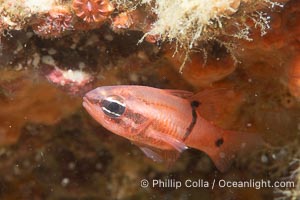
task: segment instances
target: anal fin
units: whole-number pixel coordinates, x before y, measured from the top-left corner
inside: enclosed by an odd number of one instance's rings
[[[160,149],[153,147],[148,146],[137,143],[133,143],[137,145],[146,156],[156,162],[161,163],[166,163],[168,167],[172,166],[178,158],[180,154],[177,150],[166,150]]]

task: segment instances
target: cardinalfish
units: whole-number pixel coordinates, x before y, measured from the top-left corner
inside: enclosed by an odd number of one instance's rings
[[[201,92],[195,95],[191,92],[180,90],[166,90],[143,86],[127,86],[109,86],[99,87],[87,93],[83,99],[83,106],[94,119],[108,130],[116,134],[126,138],[136,145],[144,152],[146,156],[158,162],[165,161],[169,163],[174,162],[183,151],[189,148],[194,148],[203,151],[209,156],[220,171],[224,171],[228,169],[236,154],[244,149],[248,149],[261,141],[256,134],[247,133],[225,130],[214,125],[201,116],[201,98],[203,98]]]

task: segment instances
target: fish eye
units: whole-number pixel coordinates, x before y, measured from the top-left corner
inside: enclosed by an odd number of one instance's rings
[[[104,113],[108,116],[112,118],[117,118],[121,116],[125,111],[125,104],[123,103],[123,99],[117,96],[110,96],[105,99],[101,101],[101,107]]]

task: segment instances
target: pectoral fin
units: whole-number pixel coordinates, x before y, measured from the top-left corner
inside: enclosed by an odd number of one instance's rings
[[[135,126],[132,126],[130,132],[131,130],[132,135],[136,135],[141,134],[151,125],[152,121],[153,120],[145,119],[139,123],[135,122]]]
[[[175,150],[176,150],[180,153],[185,150],[188,149],[188,148],[183,141],[181,141],[168,135],[159,133],[157,132],[153,132],[150,134],[153,139],[162,141],[169,145]]]

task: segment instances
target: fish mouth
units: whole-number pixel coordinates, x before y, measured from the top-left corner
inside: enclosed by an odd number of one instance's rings
[[[85,109],[91,114],[92,112],[93,105],[89,100],[87,97],[83,97],[83,103],[82,104]]]

